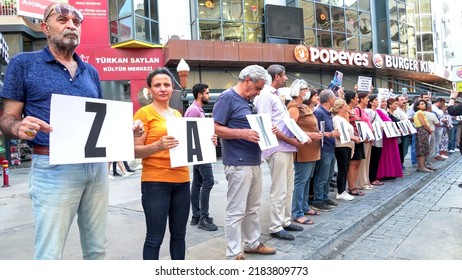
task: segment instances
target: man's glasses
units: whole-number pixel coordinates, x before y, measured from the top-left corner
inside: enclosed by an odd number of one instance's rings
[[[72,14],[74,17],[76,19],[80,21],[80,24],[83,20],[83,16],[82,13],[78,10],[74,9],[74,8],[59,4],[52,9],[50,11],[46,17],[45,16],[44,22],[46,22],[48,18],[49,18],[53,11],[56,11],[56,13],[62,16],[67,16],[72,13]]]

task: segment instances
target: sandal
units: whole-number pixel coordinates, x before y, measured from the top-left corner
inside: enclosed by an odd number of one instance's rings
[[[321,213],[312,209],[308,210],[310,211],[304,212],[304,215],[312,215],[314,216],[321,215]]]
[[[367,190],[372,190],[373,188],[371,185],[367,184],[363,186],[362,189]]]
[[[429,169],[425,168],[421,169],[422,168],[417,168],[416,171],[421,172],[429,173],[433,173],[433,171]]]
[[[370,184],[372,185],[379,186],[384,185],[384,183],[378,180],[375,180],[375,181]]]
[[[365,193],[355,188],[355,189],[350,190],[347,192],[351,195],[356,196],[364,196],[365,194]]]
[[[314,221],[310,219],[303,217],[301,217],[297,219],[292,220],[294,221],[294,222],[305,225],[310,225],[314,223]]]

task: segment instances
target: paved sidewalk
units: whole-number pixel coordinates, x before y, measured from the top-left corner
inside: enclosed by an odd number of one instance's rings
[[[422,260],[462,260],[462,188],[458,186],[462,181],[462,161],[458,160],[432,179],[426,186],[417,192],[378,223],[351,244],[344,254],[340,254],[336,259],[363,260],[377,259]]]
[[[432,174],[414,172],[409,176],[399,179],[388,181],[384,185],[368,191],[366,195],[349,202],[340,201],[338,206],[331,212],[324,212],[319,216],[309,216],[315,221],[315,225],[304,225],[304,232],[294,232],[295,241],[284,241],[272,238],[268,235],[269,215],[269,199],[270,177],[266,162],[262,164],[264,177],[263,184],[262,206],[260,212],[262,231],[261,241],[278,249],[277,255],[269,256],[247,255],[247,259],[331,259],[353,244],[356,239],[393,211],[399,205],[425,186],[435,177],[441,178],[445,176],[452,181],[452,174],[445,171],[443,167],[448,166],[455,161],[459,162],[460,155],[456,152],[446,161],[437,163],[442,169]],[[133,175],[126,178],[117,178],[110,181],[109,215],[108,224],[108,259],[131,259],[138,260],[142,258],[142,249],[145,233],[145,222],[140,200],[140,170]],[[32,259],[34,227],[30,200],[27,193],[29,168],[10,169],[10,188],[0,188],[0,259]],[[189,225],[187,229],[187,259],[213,259],[224,260],[226,247],[223,228],[227,186],[221,162],[217,162],[213,166],[216,183],[211,193],[210,206],[210,213],[219,227],[218,231],[208,232]],[[81,254],[78,231],[75,222],[71,229],[64,253],[64,259],[81,259]],[[168,244],[168,232],[160,252],[162,258],[169,259]],[[409,163],[407,158],[405,164],[412,171]],[[376,258],[371,254],[370,259]],[[330,198],[334,198],[333,192]]]

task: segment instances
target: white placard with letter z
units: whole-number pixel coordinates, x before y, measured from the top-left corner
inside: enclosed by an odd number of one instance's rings
[[[167,134],[173,137],[179,141],[178,146],[169,150],[170,154],[171,167],[187,166],[192,165],[216,162],[216,150],[212,138],[214,131],[214,120],[211,118],[188,118],[170,117],[166,119],[167,125]]]
[[[133,104],[128,102],[115,101],[58,94],[53,94],[51,98],[50,123],[53,129],[50,135],[50,164],[63,164],[120,161],[134,159],[133,112]]]

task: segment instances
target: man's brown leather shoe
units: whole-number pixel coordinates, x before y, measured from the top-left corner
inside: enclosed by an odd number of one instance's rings
[[[245,249],[244,252],[248,254],[254,254],[269,255],[273,255],[276,253],[276,249],[273,248],[265,245],[262,243],[260,243],[259,246],[254,249]]]

